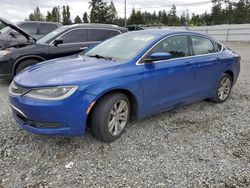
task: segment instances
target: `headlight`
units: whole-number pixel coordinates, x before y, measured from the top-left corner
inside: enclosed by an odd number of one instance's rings
[[[61,86],[59,87],[53,87],[45,88],[33,89],[26,93],[24,96],[29,97],[36,99],[45,100],[61,100],[66,98],[73,94],[77,89],[79,87],[75,86]]]
[[[11,51],[5,50],[0,50],[0,56],[5,56],[9,54],[10,52],[11,54]]]

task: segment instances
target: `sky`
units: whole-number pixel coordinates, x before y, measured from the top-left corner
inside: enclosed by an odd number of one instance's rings
[[[70,7],[71,17],[72,21],[78,14],[81,18],[84,12],[90,12],[89,5],[89,0],[0,0],[0,17],[3,17],[13,22],[22,21],[26,18],[28,18],[29,14],[33,12],[36,7],[39,7],[43,15],[46,17],[47,11],[51,11],[53,7],[57,6],[61,7],[68,4]],[[193,13],[200,14],[204,13],[205,11],[209,12],[211,11],[212,3],[208,0],[127,0],[127,16],[131,13],[132,8],[140,9],[141,11],[145,11],[152,12],[155,10],[157,11],[165,9],[168,12],[173,4],[175,4],[177,8],[177,14],[180,15],[188,8],[190,15]],[[119,16],[124,18],[124,0],[113,0]],[[110,2],[110,0],[106,0],[106,2]]]

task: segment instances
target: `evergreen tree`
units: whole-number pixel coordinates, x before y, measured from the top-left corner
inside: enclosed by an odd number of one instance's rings
[[[107,21],[108,10],[107,7],[107,3],[106,3],[102,0],[92,0],[88,3],[90,4],[89,8],[91,8],[90,17],[91,24],[92,23],[106,23]]]
[[[72,22],[70,18],[70,9],[68,5],[67,6],[63,6],[62,17],[63,25],[68,25],[72,24]]]
[[[169,25],[174,26],[179,25],[179,21],[177,16],[176,13],[176,7],[177,6],[173,5],[170,12],[169,17]]]
[[[47,11],[49,12],[47,12],[46,21],[55,22],[60,22],[60,16],[61,18],[60,14],[59,7],[54,7],[52,10],[52,12]]]
[[[110,4],[107,8],[107,21],[105,22],[110,23],[112,23],[110,24],[114,23],[117,18],[117,12],[114,4],[112,0]]]
[[[29,20],[32,21],[44,21],[43,15],[41,13],[39,7],[37,7],[34,11],[34,12],[29,15]]]
[[[89,20],[87,12],[86,11],[83,15],[83,20],[82,18],[83,22],[84,23],[89,23]]]
[[[77,24],[82,23],[82,22],[81,18],[77,15],[74,20],[74,23]]]

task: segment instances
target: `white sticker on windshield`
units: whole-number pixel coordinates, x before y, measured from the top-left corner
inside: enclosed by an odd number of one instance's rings
[[[134,40],[143,41],[149,41],[153,39],[155,37],[153,36],[138,36],[134,38]]]

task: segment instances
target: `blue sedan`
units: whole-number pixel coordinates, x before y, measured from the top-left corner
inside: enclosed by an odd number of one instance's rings
[[[28,131],[39,134],[69,136],[80,136],[85,134],[87,127],[91,129],[94,136],[102,141],[111,142],[117,139],[124,131],[129,120],[138,119],[165,111],[175,107],[206,99],[210,99],[217,103],[222,103],[229,97],[231,90],[237,79],[240,71],[240,56],[221,43],[207,36],[193,32],[169,30],[146,30],[123,34],[108,40],[89,50],[84,54],[44,62],[27,68],[15,77],[9,89],[9,98],[14,118],[20,126]]]

